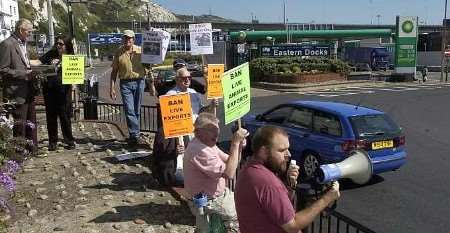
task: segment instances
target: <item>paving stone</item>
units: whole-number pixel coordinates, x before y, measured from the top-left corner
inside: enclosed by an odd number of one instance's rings
[[[170,229],[174,226],[169,222],[165,222],[164,224],[164,228],[169,229]]]
[[[140,225],[147,223],[142,219],[138,218],[136,218],[135,220],[134,218],[134,223]]]
[[[57,190],[61,190],[66,188],[64,184],[60,184],[60,185],[55,186],[56,191]]]
[[[81,195],[85,195],[89,194],[89,191],[85,190],[80,190],[79,193]]]
[[[34,209],[30,209],[32,210],[29,210],[27,214],[29,217],[33,217],[33,216],[37,215],[38,211]]]
[[[37,188],[36,191],[36,193],[42,193],[46,191],[48,189],[46,188],[40,187],[42,188]]]
[[[32,185],[30,186],[37,186],[45,184],[45,182],[41,181],[33,181],[29,183]]]
[[[64,231],[67,230],[62,227],[56,227],[52,229],[54,230],[52,231]]]
[[[101,198],[104,200],[112,200],[113,199],[113,195],[105,195]]]

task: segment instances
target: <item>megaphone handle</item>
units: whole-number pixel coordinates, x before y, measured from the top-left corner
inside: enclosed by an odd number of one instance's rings
[[[337,205],[337,201],[335,200],[331,206],[330,205],[329,209],[334,210],[336,209]]]

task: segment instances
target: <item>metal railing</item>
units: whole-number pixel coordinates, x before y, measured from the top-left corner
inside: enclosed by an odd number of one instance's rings
[[[321,213],[319,217],[306,229],[302,230],[303,233],[374,233],[376,232],[364,226],[339,212],[335,210],[328,210]]]
[[[108,103],[98,102],[96,107],[97,113],[96,111],[97,120],[108,121],[119,123],[125,123],[126,119],[124,113],[123,105],[121,104]],[[158,126],[158,106],[142,105],[140,111],[140,127],[142,132],[149,132],[156,133]]]

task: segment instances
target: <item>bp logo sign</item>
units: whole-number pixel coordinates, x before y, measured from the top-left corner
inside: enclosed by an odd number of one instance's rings
[[[414,29],[414,23],[412,21],[408,20],[404,22],[403,22],[402,26],[400,27],[402,27],[402,31],[406,33],[411,33]]]

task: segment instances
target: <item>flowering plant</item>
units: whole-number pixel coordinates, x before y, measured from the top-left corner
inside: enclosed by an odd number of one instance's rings
[[[14,124],[13,120],[6,117],[7,112],[4,107],[4,105],[0,105],[0,194],[6,195],[15,191],[16,185],[14,178],[16,174],[20,169],[20,165],[29,154],[30,156],[33,145],[32,141],[23,139],[24,138],[13,137],[12,131]],[[14,210],[12,206],[8,204],[6,196],[0,196],[0,210],[5,210],[14,216]],[[26,122],[26,127],[36,127],[32,122]]]

